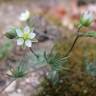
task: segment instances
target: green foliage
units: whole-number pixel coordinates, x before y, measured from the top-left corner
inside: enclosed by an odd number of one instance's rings
[[[86,70],[89,75],[96,76],[96,61],[95,63],[89,64],[86,65]]]
[[[51,53],[46,54],[46,52],[44,52],[44,56],[48,64],[51,66],[52,70],[58,71],[65,68],[63,68],[63,65],[68,63],[67,62],[68,57],[62,57],[58,52],[54,50],[55,45],[54,45],[51,51],[49,52]]]
[[[20,78],[25,76],[26,74],[25,67],[24,69],[22,65],[21,65],[16,68],[12,70],[11,69],[12,77],[16,78]]]
[[[6,40],[6,42],[5,40],[3,44],[0,48],[0,60],[1,60],[7,57],[10,53],[10,50],[11,52],[13,45],[12,47],[12,42],[8,40]]]
[[[36,54],[39,56],[38,58],[32,53],[31,52],[27,54],[27,56],[25,58],[25,62],[23,63],[26,67],[27,68],[41,68],[39,67],[46,65],[44,64],[48,64],[47,63],[44,57],[44,50],[42,49],[40,50],[36,50],[35,53]]]
[[[25,67],[26,71],[27,72],[32,69],[33,70],[34,70],[47,65],[47,63],[44,57],[44,50],[42,49],[40,50],[36,50],[35,52],[39,57],[38,58],[31,52],[26,53],[24,57],[22,59],[24,60],[20,61],[22,60],[19,60],[14,64],[19,66],[20,62],[24,69]]]
[[[51,68],[51,70],[48,75],[47,78],[49,80],[55,85],[58,83],[59,79],[59,73],[58,72],[63,69],[63,70],[67,70],[67,67],[63,66],[67,64],[68,57],[63,57],[63,56],[59,54],[59,51],[58,53],[55,49],[54,51],[56,45],[54,45],[50,52],[47,54],[45,53],[47,52],[44,52],[44,56],[47,62],[47,64],[49,64]],[[45,78],[46,78],[46,77],[45,76]]]
[[[85,64],[84,62],[84,66],[86,73],[92,76],[96,76],[96,60],[90,61],[89,60],[86,56],[84,59]]]
[[[47,74],[47,79],[46,77],[45,75],[45,79],[46,79],[50,80],[54,86],[55,85],[57,84],[59,80],[59,76],[58,71],[53,70],[51,71]]]
[[[84,33],[81,33],[82,36],[91,37],[96,37],[96,32],[88,32]]]

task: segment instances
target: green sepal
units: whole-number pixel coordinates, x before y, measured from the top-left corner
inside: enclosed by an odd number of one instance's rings
[[[16,33],[16,28],[13,28],[11,29],[7,32],[6,32],[5,36],[10,39],[12,39],[16,38],[17,34]]]

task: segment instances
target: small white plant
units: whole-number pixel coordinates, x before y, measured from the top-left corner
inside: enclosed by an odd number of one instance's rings
[[[26,10],[20,14],[19,19],[21,21],[26,21],[30,18],[30,14],[29,10]]]
[[[37,42],[35,39],[36,34],[33,32],[35,30],[31,30],[30,27],[26,26],[23,30],[19,28],[16,29],[17,37],[17,45],[22,46],[23,45],[24,46],[31,47],[32,46],[32,42]]]

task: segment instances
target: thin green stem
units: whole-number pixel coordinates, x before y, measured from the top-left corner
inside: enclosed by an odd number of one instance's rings
[[[70,54],[74,47],[79,37],[80,36],[76,36],[76,37],[71,47],[68,51],[64,57],[66,57]]]
[[[64,57],[70,56],[69,55],[72,51],[76,43],[79,38],[80,37],[79,32],[82,26],[79,26],[78,30],[77,31],[77,35],[73,43],[72,44],[72,45],[68,51],[65,55]]]
[[[31,50],[32,54],[34,54],[34,55],[38,60],[39,56],[40,55],[38,55],[34,52],[32,48],[30,48],[30,52]]]

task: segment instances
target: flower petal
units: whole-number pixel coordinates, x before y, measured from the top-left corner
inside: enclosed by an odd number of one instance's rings
[[[24,28],[24,32],[28,32],[29,33],[30,32],[30,28],[31,27],[27,26]]]
[[[16,32],[18,37],[22,37],[23,36],[23,32],[18,28],[17,27]]]
[[[27,47],[31,47],[32,45],[32,41],[31,40],[27,40],[26,39],[25,44]]]
[[[35,38],[36,34],[32,32],[30,34],[30,39],[31,39]]]
[[[17,45],[23,45],[24,44],[24,40],[22,38],[18,38],[20,39],[17,39]]]

